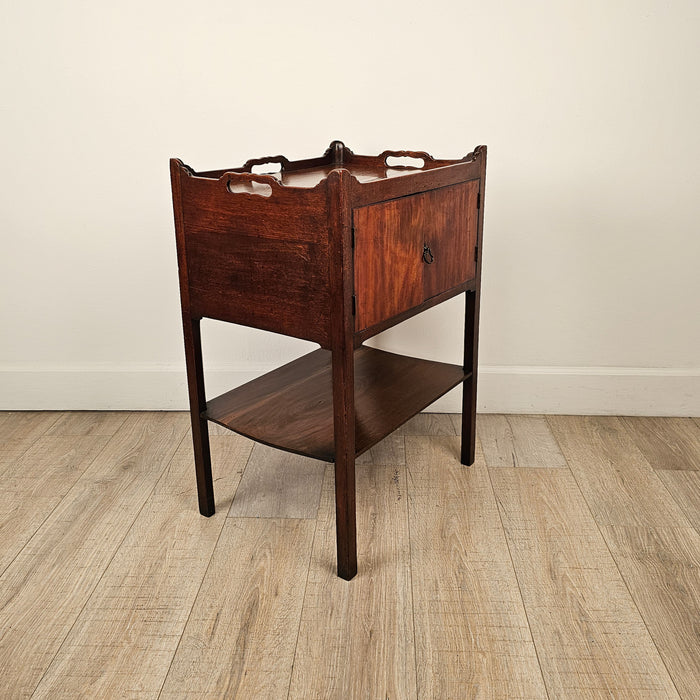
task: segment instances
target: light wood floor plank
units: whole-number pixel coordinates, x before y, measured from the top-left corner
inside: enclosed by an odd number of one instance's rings
[[[659,477],[673,497],[683,510],[690,523],[700,532],[700,472],[672,470],[657,471]]]
[[[100,455],[82,475],[0,578],[0,621],[3,632],[0,641],[0,668],[5,669],[2,678],[7,697],[26,697],[33,692],[153,487],[185,433],[186,425],[180,416],[162,413],[131,415],[124,427],[108,443]]]
[[[533,467],[566,468],[567,464],[544,416],[523,415],[479,414],[477,418],[477,431],[488,467]]]
[[[598,524],[673,527],[687,527],[689,523],[682,510],[670,495],[652,468],[639,450],[618,418],[609,416],[548,416],[547,419],[590,508]]]
[[[689,700],[700,698],[700,558],[700,534],[692,528],[678,529],[639,528],[607,526],[601,529],[638,607],[682,698]]]
[[[332,466],[327,471],[311,561],[289,696],[290,700],[363,700],[391,698],[415,698],[415,657],[411,592],[405,466],[357,466],[358,575],[349,583],[336,576],[334,482]]]
[[[0,413],[0,477],[6,469],[22,456],[37,439],[43,435],[60,416],[59,412],[39,412],[24,411],[20,412],[6,412]]]
[[[230,429],[221,425],[212,422],[208,422],[208,431],[210,436],[217,435],[223,436],[233,433]]]
[[[73,697],[125,698],[158,697],[226,517],[226,509],[221,509],[210,519],[198,514],[191,442],[186,438],[164,472],[34,694],[33,698]],[[227,436],[211,436],[213,472],[217,488],[217,503],[232,499],[253,443],[230,432]]]
[[[44,434],[54,424],[61,414],[53,411],[18,411],[0,413],[2,420],[0,424],[0,442],[15,440],[29,440],[33,441]]]
[[[396,433],[393,433],[361,455],[356,460],[356,465],[405,465],[405,448],[403,436]]]
[[[315,524],[311,519],[227,518],[224,527],[162,691],[160,698],[233,698],[263,700],[279,700],[287,695]]]
[[[653,468],[661,470],[700,470],[700,428],[691,418],[669,417],[622,417],[621,420],[639,448]]]
[[[456,434],[455,428],[449,414],[431,413],[419,413],[400,427],[394,434],[406,436],[425,436],[452,435]]]
[[[602,537],[570,472],[566,470],[500,468],[490,470],[510,549],[549,695],[553,698],[645,698],[652,700],[678,697],[667,671]]]
[[[70,412],[62,412],[57,419],[46,432],[47,435],[67,436],[71,435],[82,436],[112,436],[125,422],[129,414],[128,412],[106,411],[97,412],[89,411],[72,411]]]
[[[230,517],[305,518],[316,519],[325,468],[325,463],[306,457],[282,451],[260,444],[255,444],[229,512]]]
[[[55,437],[45,436],[37,439],[22,456],[7,468],[0,481],[0,574],[4,571],[107,443],[108,437]]]
[[[476,465],[465,468],[458,463],[461,415],[424,414],[357,459],[358,576],[350,583],[336,578],[332,466],[310,461],[304,468],[274,461],[284,454],[263,449],[250,471],[249,517],[227,517],[253,443],[211,424],[217,514],[211,520],[198,515],[188,414],[184,414],[0,412],[0,562],[10,562],[0,577],[0,698],[145,698],[170,697],[308,698],[500,698],[637,698],[700,697],[700,470],[677,467],[693,463],[695,420],[651,419],[653,423],[608,417],[507,416],[495,448],[479,416]],[[528,464],[563,466],[553,447],[559,445],[571,468],[531,468]],[[654,470],[649,462],[676,466]]]
[[[459,437],[406,437],[412,570],[417,658],[418,700],[437,698],[545,698],[546,694],[533,643],[483,456],[479,450],[473,467],[464,467],[459,462]]]

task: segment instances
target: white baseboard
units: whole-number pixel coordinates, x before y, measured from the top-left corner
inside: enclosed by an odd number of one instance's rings
[[[490,413],[542,413],[572,415],[641,415],[664,416],[700,416],[700,368],[676,369],[666,368],[484,366],[479,369],[478,411]],[[453,391],[434,404],[431,411],[461,411],[459,392]]]
[[[478,406],[481,412],[524,413],[700,416],[700,369],[642,368],[485,366],[480,368]],[[0,410],[186,410],[187,392],[184,368],[179,366],[93,367],[80,368],[8,368],[0,371]],[[258,376],[272,368],[257,366],[246,369],[220,368],[206,372],[207,396],[214,396]],[[461,408],[461,392],[456,388],[430,406],[429,411],[459,412]]]

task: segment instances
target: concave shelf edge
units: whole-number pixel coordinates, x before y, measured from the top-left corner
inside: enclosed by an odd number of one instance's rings
[[[330,462],[335,459],[334,442],[331,365],[331,354],[329,350],[318,349],[243,385],[208,401],[203,417],[255,441],[286,451]],[[355,371],[356,457],[368,450],[412,417],[470,376],[461,366],[401,355],[361,345],[355,352]]]

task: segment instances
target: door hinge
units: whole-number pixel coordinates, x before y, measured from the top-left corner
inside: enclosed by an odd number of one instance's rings
[[[356,315],[356,297],[353,293],[352,298],[352,314],[353,316]]]
[[[478,262],[478,246],[475,246],[474,251],[474,261],[477,262]]]
[[[477,195],[477,209],[480,209],[481,207],[481,192],[478,192]]]

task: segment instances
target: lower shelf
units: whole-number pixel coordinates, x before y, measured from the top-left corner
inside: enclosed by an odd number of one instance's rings
[[[284,450],[327,461],[334,461],[334,433],[330,350],[319,349],[308,354],[208,402],[204,417],[256,441]],[[460,366],[409,357],[362,346],[355,351],[355,433],[356,455],[360,454],[379,442],[410,418],[468,377]]]

